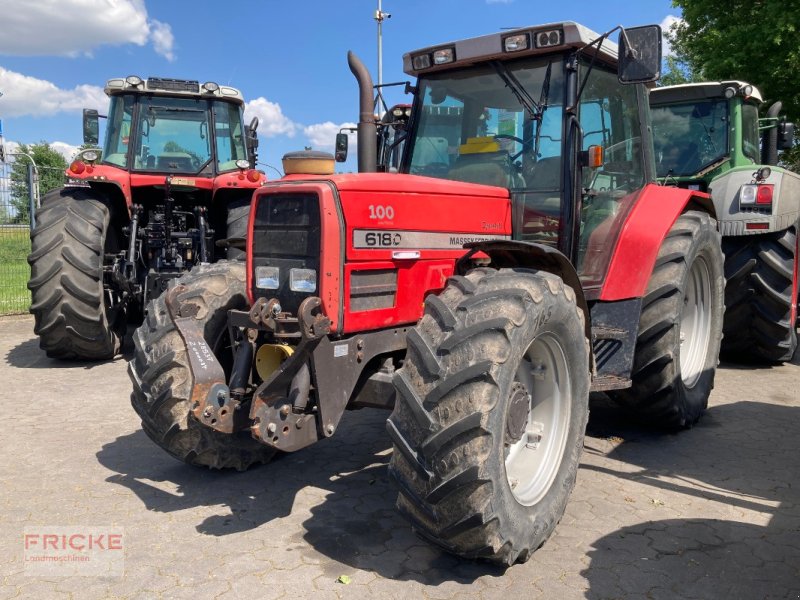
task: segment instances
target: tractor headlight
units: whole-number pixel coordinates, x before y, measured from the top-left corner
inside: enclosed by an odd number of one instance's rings
[[[81,152],[81,157],[84,161],[92,163],[99,159],[99,151],[92,149],[88,149]]]
[[[290,271],[290,289],[297,292],[312,293],[316,291],[316,271],[312,269],[308,269],[292,268]]]
[[[528,34],[517,34],[506,37],[503,41],[504,49],[507,52],[514,52],[528,49],[530,45]]]
[[[455,61],[455,48],[444,48],[433,51],[433,63],[436,65],[447,64]]]
[[[422,54],[413,57],[412,61],[412,65],[415,70],[421,70],[429,68],[431,65],[431,58],[429,54]]]
[[[279,280],[279,268],[270,266],[258,266],[255,270],[255,284],[257,288],[266,289],[277,289],[280,287]]]

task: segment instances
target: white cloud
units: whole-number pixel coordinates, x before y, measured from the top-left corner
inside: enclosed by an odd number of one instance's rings
[[[667,35],[671,32],[671,29],[674,24],[682,22],[681,18],[674,15],[668,15],[661,21],[660,25],[663,35],[663,56],[669,56],[673,55],[673,51]]]
[[[0,0],[0,13],[3,17],[3,34],[0,38],[0,54],[25,56],[38,55],[59,55],[74,56],[91,53],[98,46],[133,44],[143,46],[151,41],[157,53],[172,61],[174,57],[173,49],[174,39],[169,25],[149,19],[143,0],[31,0],[23,2],[16,0]]]
[[[263,97],[259,97],[246,103],[245,108],[245,122],[248,124],[253,117],[258,117],[259,121],[258,134],[267,138],[282,135],[289,137],[294,137],[299,127],[300,126],[283,114],[282,110],[279,104],[269,101]]]
[[[49,146],[64,157],[68,164],[70,163],[77,153],[80,147],[64,142],[56,141],[54,142],[49,142]],[[4,142],[7,163],[13,163],[17,157],[14,153],[18,152],[20,144],[14,141],[9,140]]]
[[[107,105],[107,99],[102,88],[90,85],[79,85],[70,90],[59,88],[51,82],[14,72],[0,67],[0,90],[4,94],[0,100],[0,114],[6,117],[35,116],[49,116],[62,112],[77,112],[84,108],[94,108],[104,112]]]
[[[330,121],[327,121],[323,123],[310,125],[303,128],[304,133],[310,142],[311,147],[316,150],[333,150],[335,145],[335,136],[339,133],[342,128],[355,128],[357,124],[348,122],[340,124],[336,124]],[[357,137],[355,132],[345,132],[349,134],[349,145],[354,148]]]
[[[72,145],[68,143],[59,141],[55,141],[50,143],[50,147],[57,152],[63,156],[68,163],[70,163],[77,153],[79,148],[78,146]]]
[[[174,43],[174,37],[170,25],[153,19],[151,22],[151,32],[150,36],[156,52],[164,57],[171,62],[175,60],[175,56],[173,51]]]

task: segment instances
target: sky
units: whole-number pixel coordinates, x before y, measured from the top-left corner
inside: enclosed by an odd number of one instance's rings
[[[212,81],[241,89],[246,101],[245,119],[259,116],[259,162],[270,178],[278,177],[283,154],[306,147],[332,152],[335,135],[341,127],[353,126],[358,116],[358,90],[346,62],[347,50],[352,50],[362,59],[377,83],[377,25],[374,18],[379,0],[226,0],[0,0],[0,93],[0,118],[7,149],[13,150],[14,143],[49,142],[69,160],[82,142],[81,109],[95,108],[105,115],[108,100],[102,89],[107,79],[131,75]],[[620,0],[556,2],[537,0],[382,0],[382,10],[392,16],[383,21],[383,83],[410,80],[402,71],[402,53],[429,46],[517,27],[573,20],[601,33],[617,25],[670,24],[678,14],[669,0]],[[398,86],[384,92],[388,103],[410,101]]]

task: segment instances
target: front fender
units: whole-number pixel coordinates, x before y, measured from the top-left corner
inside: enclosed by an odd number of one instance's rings
[[[498,268],[522,268],[540,270],[557,275],[575,292],[576,302],[584,314],[586,338],[591,340],[591,322],[589,308],[575,267],[565,255],[555,248],[541,244],[519,240],[490,240],[469,243],[465,246],[469,251],[456,262],[456,273],[463,274],[470,269],[470,262],[478,252],[482,252],[491,258],[491,266]]]

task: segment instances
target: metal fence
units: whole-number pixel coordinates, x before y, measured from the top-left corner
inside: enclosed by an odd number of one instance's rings
[[[51,186],[53,181],[63,180],[63,169],[43,168],[35,169],[23,158],[18,158],[25,168],[20,165],[14,170],[12,162],[0,162],[0,315],[26,313],[32,300],[26,285],[31,275],[27,259],[30,249],[31,207],[35,218],[35,209],[39,200],[40,182],[48,181]]]

